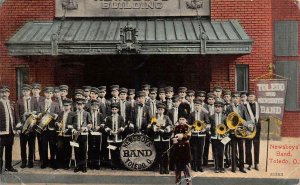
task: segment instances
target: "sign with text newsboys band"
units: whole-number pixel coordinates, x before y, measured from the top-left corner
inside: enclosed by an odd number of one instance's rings
[[[287,85],[287,80],[259,80],[256,84],[257,100],[260,105],[260,118],[268,118],[270,115],[277,118],[277,119],[282,120],[284,111],[285,100]]]
[[[56,0],[56,17],[61,17],[65,15],[67,17],[124,17],[163,16],[197,16],[197,14],[200,16],[210,16],[210,0]]]

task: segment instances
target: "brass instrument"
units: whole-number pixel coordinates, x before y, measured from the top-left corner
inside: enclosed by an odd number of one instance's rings
[[[38,116],[33,113],[30,113],[28,118],[26,120],[22,129],[22,133],[25,134],[29,134],[33,129],[33,128],[36,124],[38,117]]]
[[[64,136],[65,134],[65,123],[64,125],[63,118],[60,123],[60,124],[59,128],[57,132],[58,132],[58,136]]]
[[[160,123],[157,122],[157,119],[154,115],[151,119],[150,124],[153,126],[155,126],[159,128],[161,127]]]
[[[237,128],[235,130],[235,136],[238,138],[242,138],[251,139],[255,137],[256,133],[256,127],[254,126],[252,131],[250,130],[248,130],[247,126],[246,126],[243,124],[239,124]]]
[[[230,130],[235,130],[238,126],[239,125],[243,124],[245,121],[245,120],[241,118],[239,114],[236,112],[232,112],[227,116],[226,123],[227,125]]]
[[[222,136],[225,136],[230,130],[229,128],[228,130],[225,124],[218,124],[216,127],[216,133]]]
[[[201,130],[206,129],[206,123],[203,121],[199,120],[195,120],[192,126],[193,127],[195,131],[203,131]]]
[[[255,125],[254,128],[252,131],[248,129],[248,127],[244,124],[246,123],[250,123],[248,122],[242,118],[241,118],[239,114],[235,112],[232,112],[227,116],[226,123],[229,129],[234,131],[235,136],[238,138],[243,138],[252,139],[256,134],[256,129]]]

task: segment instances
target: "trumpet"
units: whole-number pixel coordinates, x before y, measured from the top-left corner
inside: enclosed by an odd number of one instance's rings
[[[192,126],[193,126],[194,130],[197,131],[203,131],[201,130],[206,129],[206,123],[203,121],[199,120],[195,120]]]

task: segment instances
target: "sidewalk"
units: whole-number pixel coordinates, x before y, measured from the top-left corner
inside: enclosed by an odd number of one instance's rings
[[[285,180],[289,179],[294,180],[293,183],[297,184],[299,178],[300,179],[300,138],[282,138],[281,141],[269,141],[268,171],[266,173],[266,170],[267,140],[261,140],[260,163],[260,171],[253,170],[249,171],[248,169],[246,174],[237,171],[236,173],[231,172],[231,168],[226,169],[225,173],[214,173],[212,165],[204,169],[204,173],[198,172],[192,172],[192,176],[196,179],[200,178],[208,180],[211,179],[226,179],[228,178],[237,182],[242,181],[247,184],[248,180],[256,179],[260,182],[267,181],[262,184],[267,184],[275,179],[280,180],[280,179]],[[17,174],[12,174],[20,177],[27,178],[45,177],[50,175],[56,178],[65,178],[68,183],[81,184],[80,181],[71,179],[69,177],[75,177],[88,178],[86,182],[92,183],[94,178],[100,177],[108,179],[116,177],[116,179],[120,178],[120,182],[124,182],[121,180],[136,178],[149,179],[149,181],[156,179],[164,179],[165,183],[169,182],[171,183],[174,179],[174,172],[172,172],[168,175],[161,175],[157,172],[149,171],[135,171],[119,170],[113,171],[107,168],[103,168],[99,171],[95,170],[88,170],[88,172],[84,174],[80,172],[75,174],[71,169],[67,171],[65,170],[53,170],[49,168],[41,169],[36,161],[36,166],[31,169],[27,168],[21,169],[19,164],[15,166],[20,172]],[[13,155],[14,164],[20,161],[20,149],[18,137],[16,137],[14,146]],[[108,184],[107,182],[113,183],[114,181],[104,181],[104,184]],[[48,182],[58,183],[54,180],[52,181],[48,179]],[[148,184],[145,182],[138,182],[142,184]],[[15,181],[7,181],[11,183]],[[65,182],[62,179],[61,182]],[[94,180],[97,182],[100,180]],[[226,180],[222,181],[226,183]],[[279,183],[281,181],[275,181]],[[38,152],[37,157],[38,159]]]

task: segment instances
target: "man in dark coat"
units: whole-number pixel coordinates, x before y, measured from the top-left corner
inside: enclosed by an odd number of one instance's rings
[[[139,91],[138,93],[137,91],[137,102],[132,112],[132,123],[134,124],[135,128],[135,132],[139,132],[146,133],[147,131],[147,126],[149,122],[150,124],[150,108],[145,103],[145,94],[143,91]],[[129,127],[132,127],[132,125],[129,125]]]
[[[224,137],[228,136],[228,133],[220,134],[216,132],[216,127],[217,129],[218,125],[222,124],[225,126],[224,131],[227,130],[226,120],[226,116],[223,114],[223,110],[224,103],[220,101],[217,101],[214,103],[215,107],[215,112],[211,117],[210,115],[211,133],[211,137],[212,147],[214,159],[215,173],[219,173],[219,172],[223,173],[225,172],[224,163],[224,144],[221,142]]]
[[[250,116],[250,117],[256,128],[256,133],[254,137],[254,138],[245,140],[246,158],[246,162],[248,165],[247,169],[250,170],[251,170],[251,166],[253,165],[252,154],[252,144],[254,148],[254,169],[258,171],[259,170],[258,163],[259,165],[260,138],[261,126],[261,122],[259,118],[259,110],[260,110],[258,102],[256,101],[256,97],[255,93],[251,91],[251,92],[248,93],[248,101],[250,101],[245,104],[246,109]]]
[[[100,168],[100,158],[101,158],[100,154],[102,142],[102,133],[100,133],[101,127],[103,130],[104,126],[104,118],[103,114],[99,111],[100,103],[98,100],[92,100],[91,103],[91,113],[90,111],[92,123],[91,121],[91,123],[87,125],[89,131],[88,142],[89,149],[88,152],[88,165],[90,169],[95,169],[99,170]]]
[[[37,102],[30,95],[31,90],[31,86],[27,84],[23,84],[22,89],[22,97],[18,99],[15,110],[16,116],[16,122],[20,124],[17,124],[17,127],[22,130],[22,128],[24,125],[28,117],[36,110],[37,110]],[[33,129],[20,133],[20,138],[21,158],[21,168],[25,168],[27,164],[28,168],[33,168],[34,151],[35,137],[35,133]],[[27,143],[28,145],[28,160],[27,157],[27,151],[26,153],[27,147]]]
[[[191,139],[192,155],[193,160],[192,163],[192,169],[196,172],[198,171],[203,172],[203,167],[202,169],[203,162],[203,158],[205,143],[206,134],[207,128],[208,130],[210,126],[209,122],[209,118],[208,114],[203,111],[200,106],[201,102],[201,101],[197,99],[195,100],[194,101],[194,105],[195,111],[191,113],[190,112],[189,120],[189,124],[192,125],[196,122],[196,123],[203,122],[206,124],[206,128],[202,128],[202,130],[197,130],[197,128],[193,128],[192,131]]]
[[[15,134],[14,130],[16,129],[15,124],[15,119],[14,110],[10,100],[9,101],[10,89],[6,86],[5,86],[0,89],[1,92],[2,90],[2,99],[0,99],[0,174],[2,174],[3,159],[3,155],[4,149],[5,147],[5,171],[16,172],[18,171],[12,166],[12,151],[14,140],[14,134]]]
[[[86,99],[78,98],[80,99],[76,99],[76,103],[77,109],[75,113],[74,121],[73,128],[74,126],[73,135],[79,136],[75,139],[77,143],[78,141],[79,147],[75,148],[75,156],[77,164],[77,165],[74,170],[74,172],[82,171],[84,173],[88,172],[87,171],[87,152],[88,130],[87,125],[92,123],[90,113],[84,110],[84,104],[86,101]]]
[[[166,107],[164,103],[158,103],[157,106],[157,113],[153,119],[153,122],[148,124],[148,130],[153,134],[150,134],[152,139],[153,139],[155,148],[156,150],[156,163],[154,163],[159,165],[160,173],[161,174],[169,174],[169,167],[168,169],[169,161],[169,153],[165,153],[168,149],[170,145],[170,138],[172,134],[172,127],[173,127],[172,123],[170,119],[167,115],[163,115]]]
[[[123,139],[122,136],[122,132],[124,132],[125,126],[124,120],[122,116],[118,114],[119,108],[119,104],[117,103],[113,103],[110,105],[111,109],[111,115],[106,118],[106,120],[105,131],[109,134],[108,139],[109,146],[107,147],[112,147],[115,149],[110,149],[109,152],[109,158],[111,166],[112,171],[113,170],[117,169],[120,165],[120,147],[122,143]]]
[[[55,128],[55,121],[58,117],[58,113],[60,112],[58,103],[57,103],[53,101],[52,100],[54,89],[53,87],[45,87],[44,92],[45,100],[39,102],[38,109],[39,117],[41,117],[41,121],[43,121],[42,117],[46,116],[50,117],[51,116],[53,118],[45,128],[42,128],[38,127],[37,129],[41,134],[41,151],[42,149],[41,158],[41,167],[42,169],[47,167],[49,162],[48,155],[48,144],[49,142],[50,154],[50,166],[54,169],[56,169],[56,155],[57,145],[56,147],[57,140],[57,136]]]
[[[243,142],[244,140],[243,138],[239,138],[235,136],[234,132],[231,132],[230,134],[232,150],[232,156],[231,154],[232,160],[232,172],[235,172],[236,170],[237,165],[242,173],[246,173],[246,171],[244,169],[244,146]],[[231,113],[231,112],[235,112],[239,114],[240,117],[246,121],[252,120],[251,119],[244,105],[240,103],[240,94],[239,92],[235,92],[233,93],[232,94],[232,103],[227,109],[227,115]],[[239,164],[237,164],[237,147],[238,149],[239,154],[238,156]]]
[[[68,170],[71,167],[69,166],[72,152],[72,147],[70,146],[71,136],[71,130],[73,127],[74,117],[74,113],[71,111],[72,101],[71,99],[64,99],[62,102],[63,107],[63,111],[60,112],[58,116],[56,124],[57,128],[58,135],[57,144],[57,167],[60,168]]]

